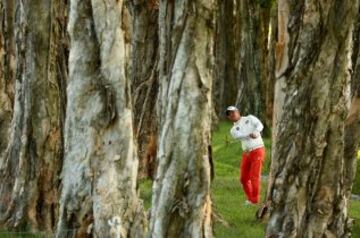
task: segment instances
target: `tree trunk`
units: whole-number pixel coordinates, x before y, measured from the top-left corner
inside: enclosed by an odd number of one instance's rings
[[[1,159],[0,190],[0,224],[6,229],[24,229],[52,231],[56,222],[58,194],[58,176],[62,155],[62,137],[63,111],[61,105],[66,104],[61,96],[66,73],[66,67],[59,67],[59,52],[64,49],[64,27],[66,11],[66,3],[58,1],[5,1],[6,23],[4,66],[5,70],[2,87],[2,97],[7,98],[3,102],[10,118],[9,113],[13,112],[11,125],[9,129],[9,139],[4,153]],[[15,95],[13,105],[13,110],[11,110],[12,99],[12,81],[15,76]],[[16,36],[16,50],[14,53],[13,30]],[[13,12],[16,8],[16,19]]]
[[[352,29],[358,5],[358,1],[333,1],[319,4],[315,1],[291,1],[281,0],[279,4],[279,42],[277,50],[277,72],[278,80],[283,80],[284,89],[283,93],[284,97],[283,104],[278,105],[283,110],[277,124],[277,135],[273,160],[276,161],[272,172],[275,176],[275,180],[270,192],[273,208],[267,228],[267,237],[346,237],[346,224],[338,221],[337,216],[346,210],[346,200],[344,196],[343,180],[344,170],[344,123],[347,113],[347,97],[346,93],[349,85],[351,61],[350,62]]]
[[[266,116],[269,126],[272,125],[273,116],[274,100],[275,76],[276,66],[276,62],[275,53],[278,31],[278,18],[277,14],[278,10],[277,2],[275,1],[271,7],[270,11],[270,15],[269,30],[270,30],[268,44],[268,57],[266,62],[268,69],[266,81],[266,97],[265,101],[266,109]]]
[[[360,31],[360,14],[357,14],[357,20],[355,26],[353,40],[353,52],[352,59],[353,67],[351,83],[351,99],[350,110],[347,118],[345,124],[345,145],[344,156],[345,162],[344,183],[346,198],[349,199],[351,198],[351,193],[353,182],[355,178],[357,165],[357,151],[359,147],[360,143],[360,53],[359,49]]]
[[[69,25],[71,44],[69,60],[69,80],[67,90],[68,99],[65,132],[65,156],[62,174],[62,191],[60,203],[60,216],[57,229],[57,237],[85,237],[86,235],[96,237],[144,237],[144,218],[143,209],[137,195],[136,186],[138,163],[134,142],[132,116],[132,108],[129,83],[125,73],[125,65],[126,57],[124,35],[122,24],[122,13],[123,1],[81,0],[71,1]]]
[[[235,22],[234,11],[234,1],[224,0],[217,0],[218,4],[216,28],[215,53],[216,65],[215,74],[216,76],[213,85],[213,102],[216,115],[222,117],[224,116],[226,107],[230,105],[234,105],[236,101],[237,87],[236,77],[235,56],[236,49],[234,37]]]
[[[1,56],[0,75],[0,134],[2,139],[0,141],[0,164],[7,146],[10,132],[10,128],[13,111],[14,95],[14,91],[15,61],[14,20],[14,16],[15,10],[13,1],[7,0],[9,1],[2,1],[0,7],[1,14],[0,37]]]
[[[240,109],[242,114],[255,114],[265,125],[265,133],[268,133],[268,128],[265,111],[265,90],[267,73],[266,74],[267,50],[267,30],[263,29],[262,25],[269,25],[269,20],[268,13],[265,13],[265,10],[261,8],[260,3],[247,0],[239,1],[239,9],[240,21],[239,25],[241,33],[241,42],[238,71],[238,83],[239,81],[238,92],[236,102]],[[262,23],[262,21],[266,21],[266,23]]]
[[[131,91],[134,104],[134,122],[135,134],[138,144],[138,150],[140,165],[138,177],[148,177],[153,178],[154,172],[156,153],[157,127],[156,122],[156,114],[155,110],[158,87],[157,72],[158,50],[158,8],[157,1],[133,0],[129,2],[132,19],[132,27],[133,31],[132,44],[132,71],[131,75],[132,89]]]
[[[211,70],[213,66],[213,35],[215,23],[213,19],[215,12],[215,1],[202,0],[190,1],[169,1],[161,0],[160,5],[159,17],[160,35],[160,54],[159,69],[160,88],[158,104],[158,110],[161,127],[157,157],[159,163],[153,189],[150,227],[151,237],[157,238],[166,237],[212,237],[211,220],[210,177],[209,152],[211,119],[211,93],[213,76]]]
[[[270,19],[271,5],[271,1],[263,1],[264,5],[260,3],[260,34],[259,32],[260,45],[259,45],[261,53],[260,61],[261,65],[261,98],[263,105],[263,110],[262,115],[263,113],[264,122],[268,128],[271,123],[271,114],[269,117],[267,113],[267,108],[273,105],[267,105],[267,95],[270,90],[272,90],[271,85],[268,84],[268,77],[271,76],[270,73],[271,68],[268,62],[271,61],[269,57],[273,56],[269,54],[269,37]],[[265,133],[270,134],[269,129]],[[265,3],[269,3],[266,6]],[[272,73],[275,74],[274,70]],[[267,87],[270,86],[270,88]]]

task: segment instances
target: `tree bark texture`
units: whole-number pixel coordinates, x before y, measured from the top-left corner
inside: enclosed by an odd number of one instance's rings
[[[138,161],[134,141],[130,89],[129,81],[125,75],[126,56],[124,32],[122,25],[122,19],[123,1],[108,0],[104,1],[96,0],[72,0],[70,8],[70,16],[68,29],[71,41],[69,60],[69,80],[67,88],[67,96],[68,100],[65,129],[65,157],[61,176],[62,182],[62,189],[60,203],[60,216],[57,229],[57,237],[81,237],[85,236],[100,237],[143,237],[145,224],[142,204],[137,195],[136,188]]]
[[[237,76],[239,85],[236,103],[239,107],[242,114],[253,114],[260,118],[265,125],[265,132],[268,133],[268,120],[266,120],[265,107],[265,102],[266,94],[265,90],[267,73],[267,44],[267,29],[262,25],[268,25],[269,21],[269,8],[263,9],[258,2],[254,1],[245,0],[238,3],[238,13],[240,16],[240,23],[238,23],[240,28],[240,44],[238,69]]]
[[[158,72],[157,68],[158,62],[158,1],[134,0],[129,2],[129,6],[132,17],[132,55],[131,59],[132,63],[131,81],[132,89],[132,97],[134,104],[133,110],[134,112],[134,121],[135,135],[138,143],[139,165],[139,178],[148,177],[152,178],[154,175],[156,152],[157,131],[156,102],[158,87]]]
[[[357,165],[357,153],[360,143],[360,53],[359,49],[360,39],[360,15],[358,11],[357,20],[354,26],[353,45],[352,59],[353,67],[351,78],[350,90],[351,90],[350,108],[349,113],[347,119],[345,123],[345,148],[344,155],[345,163],[344,184],[345,188],[346,198],[350,199],[353,182],[355,178]]]
[[[216,115],[223,117],[225,114],[226,107],[230,105],[234,105],[236,101],[237,87],[236,74],[235,57],[237,49],[235,42],[235,31],[234,1],[218,0],[216,28],[215,55],[216,62],[215,67],[215,79],[213,85],[213,93],[214,107]]]
[[[0,148],[0,159],[3,158],[3,154],[6,149],[8,142],[10,130],[11,121],[13,112],[14,94],[15,58],[15,53],[14,26],[14,13],[15,13],[13,1],[1,1],[0,9],[1,13],[1,24],[0,28],[1,38],[1,53],[0,86],[0,131],[1,135]]]
[[[271,188],[271,197],[273,208],[267,228],[267,237],[348,237],[346,219],[338,219],[346,209],[346,200],[344,194],[343,180],[344,168],[344,131],[347,112],[348,89],[350,77],[351,57],[351,41],[354,21],[358,8],[358,1],[332,1],[328,2],[306,1],[291,1],[281,0],[279,4],[279,40],[277,50],[277,81],[282,80],[283,103],[279,105],[282,111],[277,121],[277,128],[272,172],[276,178]]]
[[[265,91],[266,97],[265,102],[266,108],[266,112],[265,110],[267,121],[269,126],[272,125],[273,116],[274,100],[275,81],[276,75],[275,77],[276,67],[276,57],[275,59],[276,46],[278,31],[278,6],[276,1],[270,6],[270,18],[268,27],[270,32],[268,38],[268,53],[267,58],[265,64],[267,64],[268,71],[267,72]]]
[[[61,52],[66,53],[65,27],[66,23],[66,2],[60,1],[3,1],[2,16],[4,35],[2,48],[3,52],[2,58],[1,99],[2,108],[0,116],[3,124],[1,124],[2,135],[8,135],[9,139],[2,140],[0,166],[0,226],[9,229],[24,229],[53,231],[56,222],[58,203],[58,172],[60,167],[63,152],[62,129],[64,114],[62,105],[66,104],[63,91],[66,78],[66,62],[64,67],[60,66],[65,61],[60,56]],[[8,127],[8,131],[3,129]]]
[[[202,0],[190,1],[168,1],[160,0],[159,22],[160,32],[159,36],[160,42],[159,80],[160,86],[158,105],[160,135],[157,156],[158,167],[156,177],[153,186],[153,190],[150,227],[150,236],[155,238],[168,237],[212,237],[211,220],[210,177],[209,150],[212,102],[211,94],[213,74],[211,70],[213,66],[213,41],[215,5],[215,1]]]

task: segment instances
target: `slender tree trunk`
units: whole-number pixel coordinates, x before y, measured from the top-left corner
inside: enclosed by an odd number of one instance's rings
[[[267,68],[266,62],[267,62],[267,28],[261,25],[269,25],[268,9],[262,9],[259,3],[253,1],[245,0],[239,2],[239,8],[240,21],[239,25],[241,33],[240,50],[238,74],[238,82],[239,80],[238,92],[236,102],[243,114],[253,114],[259,117],[265,124],[265,133],[268,133],[268,128],[265,111],[265,98],[266,94],[265,90],[267,73],[265,73]]]
[[[279,1],[282,5],[278,7],[278,2],[274,3],[271,9],[270,27],[271,31],[269,39],[269,74],[267,80],[266,105],[266,113],[268,118],[272,116],[272,137],[271,160],[267,186],[266,201],[266,206],[271,207],[271,191],[274,180],[274,169],[276,166],[276,161],[274,161],[275,147],[278,129],[278,121],[281,116],[284,97],[283,89],[284,77],[277,78],[276,72],[281,72],[280,66],[286,64],[281,62],[281,60],[287,60],[286,55],[277,56],[277,54],[283,54],[282,51],[286,50],[285,43],[288,39],[288,35],[285,31],[283,22],[285,21],[288,15],[287,9],[287,5]],[[278,27],[281,27],[281,35],[278,31]]]
[[[235,58],[236,49],[234,37],[235,22],[234,11],[234,1],[222,0],[218,0],[217,17],[216,27],[215,54],[216,59],[215,72],[216,77],[213,84],[214,106],[216,115],[222,117],[224,116],[225,108],[230,105],[234,105],[236,101],[237,88]]]
[[[270,90],[272,90],[271,85],[268,89],[268,76],[269,78],[271,68],[269,66],[270,57],[271,57],[269,50],[269,33],[270,21],[271,3],[268,5],[264,5],[260,4],[260,20],[259,18],[260,24],[260,30],[259,35],[260,43],[259,45],[261,53],[260,61],[261,65],[261,98],[263,105],[263,110],[262,115],[263,113],[264,122],[268,128],[271,124],[271,116],[268,117],[267,108],[272,105],[267,105],[267,95]],[[270,2],[272,1],[264,1],[263,3]],[[265,132],[269,134],[269,130]],[[276,73],[273,71],[274,75]]]
[[[345,221],[336,218],[346,210],[346,200],[344,196],[343,178],[344,172],[344,134],[345,120],[347,113],[347,91],[350,78],[349,69],[352,65],[350,60],[352,29],[359,1],[332,1],[320,4],[316,1],[291,1],[281,0],[279,4],[279,42],[277,52],[277,75],[283,82],[283,104],[279,105],[283,110],[277,122],[277,135],[273,160],[276,162],[272,172],[276,178],[271,189],[271,197],[273,208],[267,228],[267,237],[347,237]]]
[[[155,110],[158,87],[157,63],[158,59],[158,5],[157,1],[136,0],[132,0],[129,7],[132,15],[132,27],[133,31],[132,44],[132,71],[131,75],[132,89],[132,96],[134,104],[134,122],[135,134],[138,144],[139,159],[140,163],[139,173],[139,177],[153,177],[154,175],[156,152],[157,128],[156,121],[156,114]]]
[[[157,158],[159,164],[153,187],[153,191],[150,226],[151,237],[157,238],[166,237],[212,237],[211,220],[210,175],[209,153],[211,118],[211,93],[213,76],[211,70],[213,66],[213,41],[215,5],[215,1],[202,0],[190,1],[169,1],[161,0],[160,5],[159,19],[160,33],[160,78],[160,87],[158,109],[160,121],[160,134]]]
[[[288,66],[289,62],[288,46],[289,48],[289,34],[287,30],[287,23],[289,20],[289,9],[288,5],[287,0],[278,0],[278,40],[276,44],[275,55],[276,63],[275,70],[274,101],[272,127],[272,139],[271,158],[271,162],[269,176],[267,194],[266,199],[271,205],[273,184],[275,179],[275,175],[276,169],[279,165],[277,160],[274,159],[276,154],[278,133],[280,129],[280,119],[283,115],[284,110],[283,109],[285,97],[285,77],[283,73]]]
[[[8,229],[26,229],[52,231],[56,222],[58,194],[58,172],[61,164],[62,150],[62,141],[61,136],[63,113],[61,105],[66,103],[61,98],[64,81],[60,76],[66,75],[66,67],[59,67],[58,52],[63,49],[64,35],[63,21],[59,21],[66,13],[66,3],[58,1],[35,1],[5,1],[6,23],[6,36],[4,64],[5,72],[1,91],[5,96],[4,104],[8,114],[13,111],[11,126],[9,128],[9,138],[6,149],[0,161],[0,221],[1,227]],[[15,78],[15,94],[12,111],[10,107],[12,104],[11,87]],[[16,48],[14,45],[13,36],[14,32],[16,37]],[[15,19],[13,12],[16,8],[17,13]]]
[[[125,74],[125,65],[126,57],[124,35],[122,24],[122,13],[123,1],[101,0],[72,0],[70,9],[69,30],[71,41],[71,46],[69,60],[69,80],[67,90],[68,99],[65,132],[65,158],[62,173],[62,191],[60,203],[60,215],[57,231],[57,237],[83,237],[87,234],[96,237],[144,237],[144,218],[143,209],[137,195],[136,186],[138,163],[134,142],[132,116],[132,108],[129,84]]]
[[[278,30],[278,6],[276,0],[271,7],[270,14],[269,31],[270,29],[268,44],[268,49],[269,49],[267,61],[265,64],[267,64],[268,69],[266,81],[266,97],[265,101],[266,109],[266,116],[268,123],[268,125],[272,125],[273,116],[274,100],[275,81],[276,61],[275,57],[277,37],[278,33],[277,28]]]

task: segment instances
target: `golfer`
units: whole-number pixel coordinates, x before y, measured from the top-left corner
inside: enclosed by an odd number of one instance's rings
[[[261,136],[261,132],[263,129],[263,125],[259,119],[253,115],[241,116],[239,110],[234,106],[229,106],[226,111],[227,118],[234,123],[234,124],[230,132],[232,137],[241,141],[243,151],[240,169],[240,181],[247,198],[245,204],[255,204],[259,203],[260,199],[261,175],[261,171],[265,155],[264,143]]]

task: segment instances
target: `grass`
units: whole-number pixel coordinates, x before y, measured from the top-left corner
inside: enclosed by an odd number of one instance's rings
[[[240,144],[237,142],[234,143],[232,138],[230,137],[229,132],[231,125],[230,123],[222,122],[216,130],[213,136],[213,155],[215,167],[215,178],[212,185],[212,194],[214,202],[214,210],[223,216],[224,219],[229,223],[229,227],[219,223],[215,223],[214,231],[216,237],[225,237],[223,238],[240,237],[246,238],[249,237],[264,237],[265,224],[256,221],[255,214],[257,207],[250,207],[244,205],[245,198],[239,182],[239,168],[242,152]],[[266,157],[263,169],[263,174],[268,174],[270,163],[270,140],[265,139],[266,153]],[[262,187],[262,197],[264,196],[265,190],[265,185],[263,182]]]

